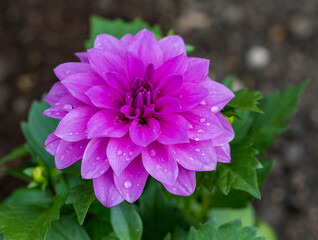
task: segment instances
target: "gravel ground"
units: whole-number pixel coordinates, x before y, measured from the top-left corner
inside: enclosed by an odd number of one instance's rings
[[[265,93],[299,83],[308,76],[312,80],[301,101],[297,115],[290,121],[291,129],[278,139],[275,147],[271,148],[270,155],[277,160],[270,178],[264,185],[261,201],[254,201],[258,216],[270,222],[282,240],[311,240],[318,239],[318,190],[316,186],[318,179],[318,151],[317,140],[318,106],[317,102],[318,80],[318,0],[269,0],[265,1],[257,0],[225,1],[209,0],[108,0],[84,1],[58,0],[54,1],[42,0],[0,0],[0,7],[0,156],[8,153],[10,149],[24,142],[18,123],[25,119],[32,99],[39,99],[43,92],[49,89],[55,79],[52,69],[60,63],[76,60],[72,53],[83,49],[83,41],[88,37],[88,20],[91,13],[110,18],[120,17],[129,20],[140,17],[152,24],[157,23],[163,26],[165,31],[173,27],[176,33],[182,35],[187,43],[195,45],[196,49],[193,55],[211,59],[211,71],[214,79],[221,80],[230,73],[235,75],[239,83],[253,89],[258,89]],[[3,176],[3,166],[0,172],[1,198],[22,182]]]

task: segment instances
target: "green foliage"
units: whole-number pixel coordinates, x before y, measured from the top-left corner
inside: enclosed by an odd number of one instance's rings
[[[25,146],[20,146],[20,147],[13,149],[12,152],[5,156],[0,159],[0,165],[7,162],[29,155],[29,153]]]
[[[92,185],[92,182],[88,182],[80,185],[70,190],[70,192],[66,202],[68,204],[72,203],[74,207],[76,214],[77,214],[78,222],[82,225],[85,219],[85,217],[90,206],[92,202],[96,199]]]
[[[147,29],[151,31],[158,39],[162,38],[162,33],[161,29],[159,25],[150,26],[149,24],[145,22],[140,19],[136,19],[131,22],[126,22],[121,19],[117,19],[113,20],[106,19],[93,15],[90,19],[90,38],[86,41],[85,46],[87,49],[93,47],[94,41],[97,35],[105,33],[115,36],[116,38],[120,38],[124,35],[128,33],[135,35],[138,32],[143,29]]]
[[[238,90],[240,91],[235,92],[235,98],[234,98],[229,102],[227,106],[232,108],[245,110],[253,112],[263,113],[263,111],[257,106],[258,102],[262,97],[259,91],[249,91],[245,89]]]
[[[116,234],[120,240],[137,240],[141,239],[143,228],[142,221],[138,213],[134,208],[133,206],[124,202],[121,204],[111,208],[111,223],[114,230]]]

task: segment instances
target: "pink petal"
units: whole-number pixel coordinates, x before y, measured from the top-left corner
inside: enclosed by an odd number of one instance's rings
[[[148,174],[146,170],[144,168],[141,159],[140,155],[139,157],[135,158],[125,169],[121,174],[120,176],[114,175],[114,181],[117,188],[122,197],[127,201],[131,203],[135,202],[140,196],[142,193],[147,180]]]
[[[82,73],[78,74],[74,74],[68,77],[62,81],[62,83],[70,92],[74,97],[88,104],[92,104],[90,100],[86,94],[85,94],[92,86],[101,85],[105,83],[103,79],[98,75],[95,73]]]
[[[64,63],[57,66],[54,70],[55,75],[62,81],[68,77],[74,74],[85,73],[94,73],[94,71],[91,66],[91,65],[87,63],[75,62],[67,62],[69,63]]]
[[[157,139],[159,137],[160,133],[160,126],[157,120],[153,118],[147,118],[144,123],[140,123],[140,120],[138,119],[132,121],[130,126],[129,128],[129,132],[131,139],[136,145],[141,146],[146,146]]]
[[[161,114],[166,114],[176,112],[180,109],[180,105],[179,101],[175,98],[170,96],[165,96],[158,98],[158,99],[155,104],[155,108],[156,112],[157,112]]]
[[[128,78],[130,83],[131,83],[137,79],[143,79],[145,75],[146,71],[144,64],[141,59],[134,55],[134,53],[127,51],[125,61],[126,61],[127,73]]]
[[[158,95],[162,96],[167,95],[169,95],[176,92],[182,87],[183,83],[183,76],[181,75],[171,75],[166,77],[160,81],[156,90],[158,91]]]
[[[69,142],[62,139],[61,139],[56,149],[55,158],[55,164],[57,169],[63,169],[82,159],[85,148],[88,144],[88,140],[86,139],[76,142]]]
[[[180,36],[174,35],[170,36],[167,36],[163,38],[159,41],[159,44],[163,54],[163,58],[164,62],[173,57],[177,56],[181,54],[186,54],[186,50],[184,41],[183,40]]]
[[[87,127],[87,124],[90,118],[95,114],[97,110],[95,108],[87,106],[83,106],[85,107],[79,107],[72,110],[62,119],[56,129],[55,134],[57,136],[67,141],[73,142],[88,138],[87,137],[86,131]]]
[[[114,183],[113,172],[110,168],[107,172],[97,178],[93,178],[94,191],[97,198],[104,206],[108,207],[112,207],[119,204],[120,203],[124,200],[118,191]]]
[[[126,47],[132,40],[133,42],[134,36],[132,34],[125,34],[120,40]]]
[[[208,140],[214,138],[223,134],[224,130],[218,118],[208,109],[204,107],[200,105],[188,111],[181,114],[189,122],[189,126],[188,135],[190,139],[194,139],[197,141]]]
[[[89,121],[87,125],[88,134],[88,138],[105,137],[121,137],[125,135],[128,131],[129,126],[129,122],[127,120],[123,119],[123,115],[121,112],[108,109],[103,109],[95,114]]]
[[[209,71],[209,65],[210,61],[207,59],[191,57],[189,57],[188,60],[188,65],[185,75],[184,81],[186,82],[199,83],[204,80],[205,80],[208,75]]]
[[[142,158],[143,164],[148,173],[154,178],[163,183],[170,184],[174,184],[177,178],[178,174],[178,165],[172,156],[167,146],[164,145],[157,142],[153,142],[146,148],[142,152]]]
[[[128,92],[130,89],[129,81],[126,77],[119,73],[114,72],[110,72],[106,74],[106,81],[111,87],[124,91]]]
[[[209,91],[209,95],[201,102],[202,105],[208,108],[213,112],[218,112],[235,96],[231,90],[230,90],[222,84],[219,83],[209,78],[206,78],[208,79],[200,83],[200,85],[205,87]]]
[[[176,161],[185,168],[190,170],[197,171],[211,171],[216,169],[217,160],[217,156],[211,140],[198,142],[190,140],[190,143],[179,144],[170,146],[171,152]]]
[[[88,51],[88,55],[89,61],[92,67],[98,74],[104,78],[105,78],[106,73],[114,71],[114,72],[118,72],[124,74],[125,74],[125,63],[123,58],[116,54],[110,51],[104,51],[100,49],[89,49]]]
[[[124,57],[125,52],[125,48],[123,43],[118,39],[111,35],[107,34],[99,34],[95,39],[94,44],[94,48],[96,48],[100,49],[104,51],[108,51],[113,53],[122,57]]]
[[[75,56],[79,58],[82,63],[89,63],[88,59],[88,55],[87,52],[78,52],[74,54],[76,55]]]
[[[55,132],[52,132],[48,137],[45,142],[44,144],[45,146],[45,150],[49,153],[54,156],[56,151],[56,149],[60,141],[60,137],[59,139],[55,134]]]
[[[174,184],[173,185],[163,184],[166,189],[171,193],[175,195],[186,196],[190,196],[195,190],[196,184],[195,171],[193,171],[186,169],[179,165],[179,170],[178,177]]]
[[[117,176],[121,176],[120,175],[125,168],[129,165],[131,161],[137,157],[141,152],[143,148],[134,144],[130,138],[129,134],[127,134],[121,138],[112,138],[109,142],[107,149],[107,155],[111,166]]]
[[[174,95],[179,101],[181,105],[181,109],[178,111],[182,112],[186,111],[200,104],[200,103],[208,94],[208,92],[206,88],[196,84],[190,83],[184,83],[182,88],[175,93],[174,94]]]
[[[129,44],[128,49],[130,51],[134,53],[139,57],[140,57],[146,67],[149,64],[153,64],[155,68],[159,67],[161,65],[163,60],[162,53],[161,49],[157,40],[153,34],[148,30],[144,29],[139,32],[135,35],[134,40]]]
[[[67,90],[63,85],[61,82],[56,82],[52,87],[49,92],[45,97],[44,100],[51,105],[53,105],[57,102],[63,97],[70,94]]]
[[[231,162],[230,145],[229,144],[225,144],[220,146],[215,146],[215,150],[217,155],[217,160],[218,162],[229,163]]]
[[[162,116],[157,118],[160,124],[161,133],[158,139],[159,142],[163,144],[168,145],[182,143],[188,143],[189,141],[187,134],[188,127],[188,123],[181,115],[172,113],[172,114]]]
[[[109,138],[95,138],[91,140],[90,140],[85,150],[83,157],[81,168],[81,175],[83,179],[90,179],[99,177],[107,171],[110,165],[107,159],[106,152],[107,147],[109,140]]]
[[[220,122],[223,128],[223,133],[215,138],[213,138],[213,144],[216,146],[224,145],[224,144],[228,143],[234,139],[234,135],[235,135],[234,131],[231,125],[221,113],[215,113],[216,116]]]
[[[106,85],[97,85],[99,86],[94,86],[89,89],[86,93],[92,103],[96,106],[100,108],[107,108],[115,110],[119,110],[123,104],[123,100],[119,93],[114,89]]]

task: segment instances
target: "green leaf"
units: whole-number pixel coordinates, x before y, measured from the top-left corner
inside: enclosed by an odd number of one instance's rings
[[[262,168],[262,166],[255,156],[257,152],[254,148],[249,145],[243,144],[231,144],[231,163],[218,163],[216,171],[209,172],[205,172],[201,173],[201,177],[204,185],[211,191],[216,187],[224,194],[228,194],[231,189],[235,189],[245,191],[249,193],[253,196],[257,198],[261,197],[259,189],[257,180],[256,169]]]
[[[5,201],[4,203],[7,205],[14,205],[12,204],[19,205],[28,205],[47,206],[47,205],[52,203],[53,202],[53,198],[52,194],[48,191],[42,191],[38,189],[28,189],[20,188],[12,193]]]
[[[257,236],[262,236],[266,238],[266,240],[277,240],[277,238],[275,232],[269,224],[264,221],[260,220],[258,220],[256,224],[257,229],[258,227],[258,232]]]
[[[188,54],[194,51],[195,49],[195,47],[194,46],[189,44],[185,44],[187,54]]]
[[[206,239],[213,240],[256,240],[257,228],[253,227],[242,227],[242,223],[240,219],[235,220],[231,222],[224,224],[217,228],[217,224],[214,218],[203,225],[198,229],[191,227],[187,240],[208,240]]]
[[[235,97],[229,102],[227,106],[233,108],[245,110],[253,112],[263,113],[263,111],[256,105],[258,105],[258,101],[262,98],[259,91],[249,91],[245,89],[242,89],[236,92],[235,93]]]
[[[139,199],[139,206],[138,211],[142,219],[144,228],[143,238],[146,239],[158,240],[162,240],[169,231],[171,234],[178,224],[182,223],[182,219],[180,215],[177,211],[175,205],[175,201],[171,200],[168,200],[161,190],[159,184],[154,181],[150,181],[145,190]]]
[[[29,153],[25,146],[20,146],[20,147],[13,149],[12,152],[5,156],[0,159],[0,165],[7,162],[29,155]]]
[[[39,157],[50,167],[54,167],[54,162],[53,158],[44,148],[44,143],[49,134],[53,132],[57,126],[59,120],[42,115],[43,111],[50,106],[42,99],[40,102],[34,101],[31,106],[28,116],[28,121],[21,124],[22,130],[25,137],[27,141],[26,147],[30,152],[34,158]]]
[[[9,204],[0,206],[0,232],[4,232],[4,238],[12,240],[42,240],[46,237],[48,230],[51,226],[51,222],[59,219],[60,215],[60,208],[64,203],[64,199],[61,197],[57,197],[54,202],[53,206],[50,208],[46,208],[35,205]]]
[[[234,80],[234,76],[232,75],[228,75],[222,82],[222,84],[226,86],[228,88],[232,90]]]
[[[62,216],[60,220],[52,223],[52,227],[49,229],[46,240],[90,240],[90,238],[86,232],[84,228],[75,221],[68,217],[64,216]]]
[[[137,240],[141,239],[143,228],[142,221],[139,215],[132,205],[128,204],[125,202],[121,203],[121,204],[111,208],[111,224],[114,230],[114,231],[120,240]]]
[[[82,225],[85,219],[85,217],[89,208],[91,204],[95,199],[95,196],[94,191],[92,186],[92,182],[88,182],[80,185],[70,190],[70,192],[66,202],[66,204],[68,204],[72,203],[74,207],[78,220],[78,222]]]
[[[94,41],[97,35],[104,33],[109,34],[117,38],[120,38],[124,35],[128,33],[135,35],[138,32],[143,29],[147,29],[151,31],[158,39],[162,38],[162,33],[161,28],[157,25],[151,26],[147,23],[138,18],[131,22],[126,22],[121,19],[117,19],[113,20],[106,19],[93,15],[90,19],[90,38],[86,41],[85,46],[87,49],[93,47]]]

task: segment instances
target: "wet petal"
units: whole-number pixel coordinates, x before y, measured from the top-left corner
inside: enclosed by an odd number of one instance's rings
[[[211,140],[198,142],[190,140],[190,143],[172,145],[170,146],[171,152],[176,161],[185,168],[190,170],[197,171],[211,171],[216,169],[217,160],[217,156]]]
[[[94,190],[95,194],[97,198],[104,206],[108,207],[112,207],[119,204],[120,203],[124,200],[117,189],[114,183],[113,172],[110,168],[107,172],[97,178],[93,178]]]
[[[90,118],[95,114],[97,110],[94,108],[87,106],[83,106],[85,107],[79,107],[72,110],[62,119],[56,129],[55,134],[57,136],[67,141],[71,141],[72,142],[81,140],[87,138],[86,130],[87,128],[87,124]]]
[[[127,93],[130,89],[129,81],[126,77],[119,73],[114,72],[110,72],[106,74],[106,81],[110,86],[119,90],[126,91]]]
[[[155,108],[156,112],[160,113],[161,114],[166,114],[170,113],[177,112],[180,108],[181,107],[179,102],[176,98],[169,96],[165,96],[158,98],[158,99],[155,104]]]
[[[174,184],[173,185],[163,184],[166,189],[171,193],[176,195],[185,196],[190,196],[195,190],[196,184],[195,171],[193,171],[186,169],[179,165],[178,167],[179,169],[178,177]]]
[[[127,70],[127,76],[129,80],[130,84],[131,83],[137,79],[143,79],[144,75],[145,77],[146,70],[145,66],[141,59],[137,57],[134,53],[128,51],[126,54],[126,58],[125,58]]]
[[[134,144],[130,138],[129,134],[126,134],[124,137],[120,138],[112,138],[109,142],[107,149],[107,155],[111,166],[117,176],[119,176],[125,168],[129,165],[131,161],[137,157],[141,152],[143,148]]]
[[[209,65],[210,61],[207,59],[191,57],[189,57],[188,60],[188,65],[186,73],[185,71],[185,76],[184,81],[186,82],[199,83],[204,80],[205,80],[208,75],[209,71]]]
[[[129,132],[131,139],[136,145],[141,146],[146,146],[157,139],[159,137],[160,131],[160,126],[157,120],[153,118],[148,118],[142,123],[141,124],[139,119],[137,119],[131,122],[131,124],[129,128]]]
[[[67,62],[69,63],[64,63],[57,66],[54,70],[55,75],[62,81],[68,77],[74,74],[85,73],[94,73],[94,71],[91,66],[91,65],[87,63],[75,62]]]
[[[69,142],[62,139],[61,139],[56,149],[55,160],[55,164],[57,169],[63,169],[82,159],[85,148],[88,144],[88,140],[85,139],[77,142]]]
[[[104,51],[108,51],[113,53],[122,57],[124,57],[125,52],[125,48],[122,42],[118,39],[111,35],[107,34],[99,34],[95,39],[94,44],[94,48],[102,49]]]
[[[181,143],[185,143],[189,142],[189,140],[187,134],[188,127],[188,123],[181,115],[177,114],[168,114],[170,115],[165,115],[161,117],[156,118],[160,124],[161,133],[158,139],[160,143],[168,145]]]
[[[120,40],[126,47],[134,38],[135,37],[131,34],[125,34]]]
[[[95,138],[91,140],[90,140],[85,150],[83,157],[81,168],[81,174],[82,178],[87,179],[97,178],[98,177],[105,173],[108,169],[110,165],[107,159],[106,155],[106,151],[109,140],[109,138]]]
[[[158,95],[163,96],[172,94],[176,92],[182,87],[183,83],[183,76],[181,75],[171,75],[166,77],[160,81],[156,90],[158,91]]]
[[[120,137],[124,136],[127,132],[129,127],[129,123],[127,120],[123,119],[123,115],[121,112],[108,109],[103,109],[92,116],[87,125],[88,137],[88,138],[105,137]]]
[[[228,143],[234,139],[234,135],[235,135],[234,131],[231,125],[221,113],[215,113],[216,116],[220,122],[223,128],[223,133],[215,138],[213,138],[213,144],[216,146],[224,145],[224,144]]]
[[[92,86],[100,85],[104,84],[104,80],[98,75],[95,73],[82,73],[78,74],[74,74],[68,77],[62,81],[62,83],[70,92],[74,97],[88,104],[92,104],[86,93]]]
[[[78,52],[74,54],[75,56],[79,58],[82,63],[89,63],[88,59],[88,55],[87,52]]]
[[[55,155],[56,149],[60,141],[60,137],[59,139],[55,134],[55,132],[52,132],[48,137],[46,140],[44,146],[45,144],[45,150],[52,155]]]
[[[172,58],[181,54],[186,54],[186,50],[184,41],[183,40],[180,36],[174,35],[170,35],[172,36],[167,36],[163,38],[159,41],[159,44],[161,48],[163,54],[163,58],[164,62],[171,58]]]
[[[225,144],[220,146],[215,146],[215,150],[217,154],[217,160],[218,162],[229,163],[231,162],[230,145],[229,144]]]
[[[106,85],[97,85],[99,86],[94,86],[89,89],[86,93],[86,94],[94,105],[100,108],[107,108],[115,110],[119,110],[123,104],[123,100],[119,93],[114,89]]]
[[[48,93],[44,98],[45,101],[51,105],[53,105],[57,102],[63,97],[70,94],[67,90],[63,85],[61,82],[56,82],[52,87]]]
[[[135,202],[140,196],[142,194],[148,175],[147,171],[145,170],[141,160],[140,156],[136,158],[129,164],[121,174],[120,176],[114,175],[114,181],[117,188],[123,198],[127,201],[131,203]]]
[[[142,152],[142,158],[143,164],[148,173],[154,178],[163,183],[169,184],[173,184],[176,180],[178,175],[178,165],[168,149],[168,147],[158,142],[153,142],[146,148]]]

